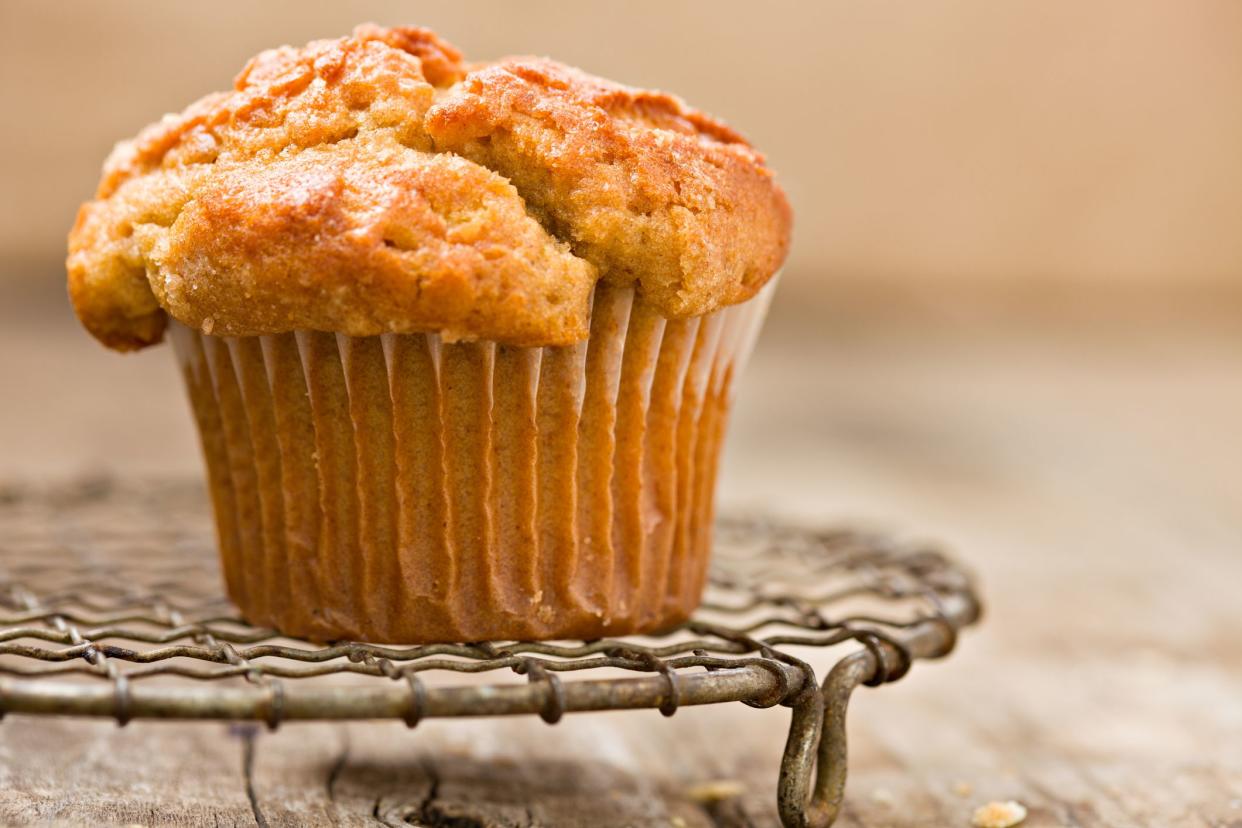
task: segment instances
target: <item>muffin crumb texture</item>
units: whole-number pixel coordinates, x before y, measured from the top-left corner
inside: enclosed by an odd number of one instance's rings
[[[975,828],[1012,828],[1023,822],[1027,816],[1026,808],[1021,803],[1012,800],[1008,801],[993,801],[975,810],[970,824]]]
[[[362,336],[431,331],[451,340],[489,339],[520,346],[566,345],[586,339],[595,284],[635,285],[646,300],[670,319],[699,315],[751,298],[782,264],[792,221],[787,201],[761,156],[734,131],[667,94],[632,89],[543,58],[520,57],[469,64],[455,48],[425,29],[365,26],[345,38],[264,51],[243,68],[231,92],[212,94],[119,144],[106,163],[95,199],[81,206],[69,240],[69,291],[79,318],[97,339],[118,350],[134,350],[160,341],[169,315],[187,326],[222,337],[318,330]]]

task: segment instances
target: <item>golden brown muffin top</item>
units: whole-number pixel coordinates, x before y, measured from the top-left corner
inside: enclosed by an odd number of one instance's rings
[[[95,200],[82,204],[69,238],[69,291],[80,321],[104,344],[122,351],[159,342],[167,315],[207,333],[243,336],[312,328],[358,336],[435,330],[450,339],[487,338],[518,345],[564,345],[587,337],[590,295],[597,280],[633,285],[670,318],[699,314],[752,297],[782,264],[788,245],[791,219],[788,203],[761,156],[731,129],[666,94],[631,89],[542,58],[510,58],[488,64],[466,64],[456,49],[425,29],[364,26],[345,38],[265,51],[244,67],[231,92],[210,95],[117,146],[105,165]]]

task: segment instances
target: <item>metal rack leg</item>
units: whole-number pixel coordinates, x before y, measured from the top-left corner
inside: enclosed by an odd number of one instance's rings
[[[952,650],[956,641],[956,628],[945,616],[913,626],[900,646],[893,640],[859,637],[867,647],[844,658],[829,672],[821,687],[806,691],[794,701],[790,727],[778,781],[778,812],[784,828],[829,828],[839,816],[843,802],[847,773],[846,716],[851,693],[862,683],[877,684],[901,678],[913,657],[938,658]],[[968,623],[978,617],[978,604],[971,603],[955,609]]]
[[[827,828],[837,820],[843,802],[847,771],[846,713],[851,692],[874,672],[873,660],[869,652],[863,651],[844,659],[827,676],[822,687],[803,694],[793,705],[790,728],[778,782],[778,813],[785,828]]]

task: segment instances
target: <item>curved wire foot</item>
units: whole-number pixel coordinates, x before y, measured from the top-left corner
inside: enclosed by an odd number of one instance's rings
[[[932,618],[914,627],[903,642],[874,637],[862,630],[857,637],[865,648],[842,659],[829,673],[820,688],[812,682],[791,702],[792,716],[778,782],[778,812],[784,828],[827,828],[835,822],[842,810],[847,774],[847,746],[846,719],[849,700],[854,690],[861,684],[876,685],[902,678],[912,658],[934,658],[946,655],[956,644],[956,627],[946,618]],[[972,618],[978,614],[977,606],[965,607],[962,613]]]

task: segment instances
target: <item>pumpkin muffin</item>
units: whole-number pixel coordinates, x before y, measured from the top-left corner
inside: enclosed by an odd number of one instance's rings
[[[82,205],[69,238],[68,289],[78,316],[89,332],[110,348],[128,352],[172,338],[202,438],[228,592],[248,620],[301,637],[398,643],[596,637],[659,629],[683,620],[699,602],[709,556],[716,466],[735,379],[754,340],[790,239],[790,207],[761,155],[733,130],[665,93],[635,90],[539,57],[467,64],[455,48],[425,29],[361,26],[350,37],[267,51],[250,60],[228,92],[212,94],[121,143],[107,160],[95,199]]]

